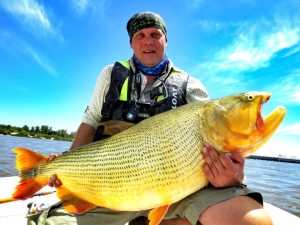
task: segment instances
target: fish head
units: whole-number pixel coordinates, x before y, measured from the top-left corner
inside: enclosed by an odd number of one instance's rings
[[[208,102],[204,108],[203,112],[204,116],[204,124],[205,135],[208,143],[218,150],[227,152],[238,151],[242,153],[245,157],[250,155],[269,139],[276,130],[282,121],[286,113],[285,107],[279,106],[264,119],[261,114],[262,105],[267,102],[271,96],[271,94],[267,92],[249,92],[246,93],[228,96]]]

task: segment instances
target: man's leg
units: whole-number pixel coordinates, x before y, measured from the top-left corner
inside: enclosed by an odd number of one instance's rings
[[[204,225],[229,225],[233,224],[238,225],[271,225],[273,224],[271,219],[260,203],[249,197],[245,196],[238,196],[216,204],[211,206],[206,209],[200,214],[199,219],[200,223]]]
[[[76,215],[66,212],[62,207],[60,202],[53,205],[49,208],[39,214],[33,215],[28,218],[27,225],[87,225],[123,225],[134,218],[142,216],[147,215],[147,212],[142,211],[136,212],[128,212],[114,211],[109,209],[98,207],[80,215]]]
[[[244,224],[242,223],[230,223],[230,218],[240,219],[245,224],[255,224],[260,225],[262,224],[267,225],[272,224],[269,218],[266,214],[262,206],[263,200],[260,193],[252,191],[243,185],[226,188],[220,188],[208,187],[200,190],[185,198],[178,202],[171,205],[165,218],[160,225],[193,225],[202,223],[203,225],[208,224],[217,224],[218,220],[222,222],[218,224]],[[255,223],[254,219],[259,217],[263,223]],[[246,223],[247,220],[253,220],[254,222],[250,223]],[[140,225],[149,224],[145,222]],[[224,222],[228,221],[228,223]],[[185,219],[178,219],[183,218]]]
[[[201,213],[199,217],[199,224],[206,225],[267,225],[272,225],[273,223],[261,204],[249,197],[245,196],[238,196],[210,206]],[[171,219],[162,221],[160,225],[191,225],[191,223],[184,219]]]

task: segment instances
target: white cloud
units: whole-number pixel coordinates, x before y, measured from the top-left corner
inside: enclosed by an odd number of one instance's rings
[[[196,28],[194,29],[199,29],[203,30],[207,33],[214,33],[219,31],[223,29],[225,25],[223,23],[216,21],[200,20],[199,20],[195,22],[194,21],[192,25]]]
[[[48,16],[44,7],[34,0],[0,0],[0,6],[13,15],[23,26],[27,30],[31,33],[35,35],[42,35],[43,37],[51,35],[54,38],[62,42],[63,38],[61,35],[52,24]]]
[[[73,5],[76,11],[79,12],[85,12],[88,7],[90,3],[89,4],[89,0],[75,0],[77,1],[73,1]]]
[[[96,1],[86,0],[69,0],[70,3],[76,14],[81,15],[91,11],[94,15],[95,13],[98,15],[104,14],[104,13],[106,9],[105,5],[109,2],[106,0],[100,0]]]
[[[187,3],[185,4],[189,10],[190,9],[198,8],[198,7],[206,2],[206,0],[188,0],[184,1]]]
[[[206,85],[215,87],[214,90],[221,86],[224,87],[224,81],[230,81],[231,84],[236,84],[242,90],[248,88],[241,86],[244,80],[248,86],[250,82],[245,74],[250,71],[254,71],[269,66],[270,61],[277,56],[278,52],[288,48],[291,54],[296,52],[289,49],[299,49],[300,35],[300,31],[299,27],[300,23],[299,19],[290,20],[283,20],[277,19],[269,20],[262,19],[251,22],[237,23],[222,24],[217,27],[221,36],[223,28],[227,33],[229,29],[236,33],[231,41],[227,46],[215,53],[215,55],[210,57],[209,61],[201,63],[195,67],[194,72],[196,74],[201,74],[201,78]],[[294,95],[294,99],[299,98],[299,95]],[[233,87],[225,87],[229,89]]]
[[[276,95],[275,99],[279,102],[283,102],[291,104],[300,104],[300,69],[298,69],[291,72],[291,73],[287,75],[283,75],[279,80],[277,80],[268,87],[267,88],[268,91],[269,89],[272,94],[273,92],[275,96]]]
[[[280,156],[290,158],[295,158],[300,159],[300,154],[299,147],[300,145],[298,136],[292,135],[288,135],[288,137],[280,132],[276,132],[270,139],[267,143],[262,146],[258,151],[254,153],[254,155],[275,156]]]
[[[25,49],[25,54],[28,53],[34,60],[36,62],[42,67],[48,71],[48,72],[56,77],[56,71],[50,64],[48,59],[29,46],[28,45]]]
[[[282,133],[290,134],[295,135],[300,135],[300,123],[295,123],[297,124],[288,125],[281,128],[280,127],[278,131]]]
[[[56,71],[51,65],[51,64],[47,58],[41,54],[26,42],[20,39],[16,36],[11,33],[10,32],[1,30],[0,35],[0,49],[2,49],[18,57],[22,56],[20,57],[30,58],[43,68],[50,74],[55,77],[57,77],[56,72]]]
[[[287,57],[297,53],[300,52],[300,45],[298,44],[299,45],[289,50],[283,57]]]
[[[19,16],[27,20],[33,21],[40,24],[47,29],[51,28],[51,24],[47,16],[43,7],[39,5],[38,4],[38,3],[32,0],[4,0],[0,3],[6,10],[13,14],[17,16]]]
[[[221,65],[221,69],[229,70],[242,71],[255,70],[259,68],[266,67],[271,59],[275,56],[277,52],[283,49],[291,47],[295,45],[299,42],[300,36],[299,30],[295,28],[289,29],[288,28],[275,31],[267,31],[265,32],[257,27],[255,24],[254,27],[249,27],[237,34],[236,39],[233,43],[226,48],[219,52],[216,58],[215,63],[223,65],[227,65],[225,68]],[[252,34],[257,32],[261,35]]]
[[[291,46],[295,45],[299,40],[299,30],[295,28],[295,29],[288,30],[290,29],[285,29],[277,32],[267,37],[267,47],[275,52],[285,48],[289,48]]]

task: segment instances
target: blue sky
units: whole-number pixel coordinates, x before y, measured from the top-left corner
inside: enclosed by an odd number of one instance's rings
[[[210,98],[216,98],[231,94],[254,90],[272,92],[272,98],[263,108],[264,117],[277,106],[282,105],[287,108],[287,115],[282,125],[273,138],[260,150],[261,154],[274,155],[287,155],[300,157],[300,5],[298,0],[230,0],[226,1],[216,0],[175,0],[171,1],[77,0],[54,1],[22,0],[0,0],[0,123],[22,126],[50,125],[54,130],[61,129],[75,131],[80,123],[83,112],[91,97],[97,76],[103,67],[118,60],[126,60],[132,55],[125,27],[128,19],[135,13],[141,11],[151,11],[161,14],[167,24],[168,38],[167,54],[176,65],[201,80],[209,92]]]

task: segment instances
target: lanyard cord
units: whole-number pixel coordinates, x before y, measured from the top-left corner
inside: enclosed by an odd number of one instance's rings
[[[142,81],[142,76],[141,72],[139,72],[135,74],[135,87],[137,91],[137,102],[139,102],[141,97]],[[158,75],[155,79],[160,81],[163,86],[165,94],[165,97],[168,97],[169,95],[168,90],[165,84],[166,81],[169,76],[168,74],[165,78],[166,79],[161,79]],[[153,89],[153,90],[160,87],[160,85],[154,88]]]
[[[141,72],[139,72],[135,74],[135,86],[137,90],[137,101],[140,101],[141,95],[141,85],[142,87],[141,82],[142,77]]]
[[[169,95],[168,90],[165,84],[165,82],[169,76],[168,74],[164,80],[163,81],[160,77],[156,77],[156,79],[158,79],[160,81],[164,88],[166,96],[165,95],[166,99]],[[156,88],[160,88],[158,87],[160,86],[156,87]]]

